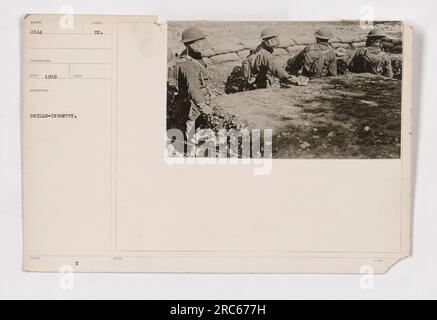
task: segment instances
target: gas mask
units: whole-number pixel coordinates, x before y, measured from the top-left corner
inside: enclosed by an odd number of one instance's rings
[[[278,47],[280,45],[280,41],[278,36],[277,36],[264,40],[266,44],[267,45],[272,48]]]

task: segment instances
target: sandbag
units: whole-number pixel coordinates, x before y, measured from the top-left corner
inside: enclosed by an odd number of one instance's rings
[[[288,53],[285,49],[281,48],[275,48],[273,54],[276,56],[287,55]]]
[[[386,41],[382,41],[382,43],[381,43],[383,48],[384,48],[385,51],[391,51],[394,47],[395,45],[391,42]]]
[[[356,43],[352,43],[351,46],[354,48],[361,48],[366,47],[366,43],[364,42],[354,42]]]
[[[237,53],[240,58],[242,59],[246,59],[249,55],[250,54],[250,50],[245,49],[243,50],[242,50]]]
[[[353,36],[341,36],[339,37],[338,37],[341,43],[350,43],[348,44],[355,42],[356,42],[356,38]]]
[[[233,52],[237,52],[242,50],[245,48],[240,44],[224,43],[213,47],[214,54],[219,55]]]
[[[260,40],[243,40],[239,43],[243,48],[244,49],[251,50],[256,48],[260,43]]]
[[[314,44],[315,42],[315,38],[313,37],[306,36],[302,36],[302,37],[295,39],[296,44],[299,45],[307,45]]]
[[[208,49],[204,51],[203,50],[202,55],[204,57],[210,57],[216,54],[212,49]]]
[[[397,46],[398,45],[402,45],[403,43],[402,39],[393,39],[392,41],[393,45]]]
[[[398,45],[396,46],[393,48],[392,48],[391,52],[394,53],[402,53],[403,51],[403,47],[402,45]]]
[[[349,49],[351,48],[350,44],[346,43],[343,43],[339,42],[337,43],[331,43],[331,46],[335,49],[343,48],[345,49]]]
[[[284,49],[288,47],[296,45],[296,43],[294,39],[287,38],[283,37],[280,36],[280,43],[279,47]]]
[[[217,55],[213,56],[210,58],[214,64],[222,63],[232,61],[240,60],[239,56],[236,53],[232,52],[234,53],[229,53]]]

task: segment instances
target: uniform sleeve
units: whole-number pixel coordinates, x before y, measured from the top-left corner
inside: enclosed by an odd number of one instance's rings
[[[360,72],[361,70],[361,66],[359,66],[359,63],[358,58],[363,55],[364,51],[363,49],[360,49],[356,51],[348,67],[349,71],[354,72]]]
[[[337,57],[334,51],[331,51],[328,68],[328,75],[331,76],[337,76]]]
[[[392,65],[390,57],[387,55],[386,54],[384,61],[384,76],[391,78],[393,78],[394,74],[393,73]]]
[[[189,98],[193,100],[197,106],[198,105],[205,102],[205,97],[202,91],[202,84],[199,75],[199,70],[197,66],[193,63],[185,63],[181,65],[179,72],[181,73],[179,75],[185,83],[186,85]]]
[[[259,68],[265,68],[275,77],[280,79],[281,80],[286,80],[289,78],[289,74],[286,71],[279,67],[279,65],[275,62],[272,54],[268,53],[269,54],[259,54],[256,58],[255,63],[258,67]]]
[[[294,57],[290,58],[287,62],[287,66],[289,66],[293,68],[293,70],[300,70],[304,64],[304,56],[308,49],[308,47],[307,47]]]
[[[358,54],[359,50],[353,55],[353,56],[348,66],[349,71],[353,72],[357,72],[357,66],[356,66]]]

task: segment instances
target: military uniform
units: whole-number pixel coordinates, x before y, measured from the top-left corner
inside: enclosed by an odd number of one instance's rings
[[[261,43],[248,58],[247,62],[249,65],[250,74],[245,76],[249,77],[248,78],[253,88],[266,88],[272,86],[275,82],[275,78],[281,81],[287,81],[290,77],[290,75],[276,63],[273,54],[273,49],[267,46],[263,43]]]
[[[391,60],[388,54],[383,51],[380,47],[372,46],[364,48],[358,50],[352,60],[349,66],[349,71],[357,73],[370,73],[392,78],[393,76],[393,72]]]
[[[175,105],[176,105],[174,117],[175,118],[179,128],[186,132],[188,137],[192,135],[195,128],[195,124],[197,119],[201,113],[198,105],[208,104],[212,96],[209,77],[207,71],[206,66],[202,59],[196,59],[188,55],[185,50],[178,59],[174,69],[174,78],[176,81],[178,89],[178,93],[176,97]]]
[[[337,76],[337,57],[334,49],[327,43],[319,43],[317,44],[309,45],[295,57],[288,60],[286,70],[293,74],[301,73],[303,75],[309,77],[316,77]]]

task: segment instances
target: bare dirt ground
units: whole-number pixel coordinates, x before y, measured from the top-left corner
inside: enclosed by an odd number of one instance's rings
[[[273,88],[251,91],[218,97],[213,102],[225,111],[234,115],[239,119],[245,119],[249,128],[256,129],[273,128],[273,158],[398,158],[400,154],[401,94],[400,81],[369,74],[350,74],[335,78],[323,79],[314,79],[307,87]]]

